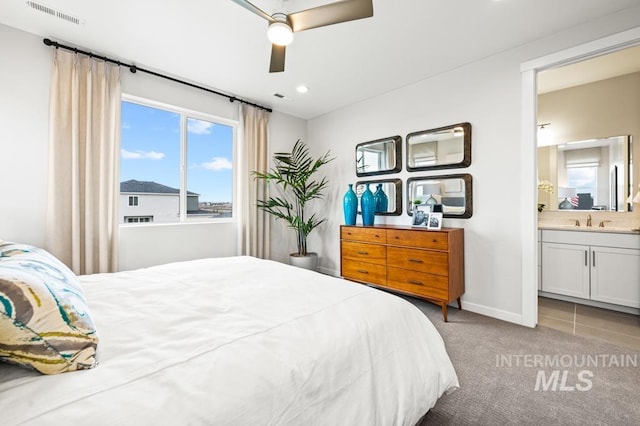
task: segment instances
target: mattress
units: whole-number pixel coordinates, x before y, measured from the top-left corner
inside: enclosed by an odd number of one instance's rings
[[[3,425],[23,424],[44,425],[79,423],[102,424],[329,425],[415,425],[441,395],[458,387],[458,380],[439,333],[422,312],[404,299],[366,286],[275,262],[243,256],[178,262],[139,270],[79,277],[100,337],[97,355],[98,365],[93,369],[48,376],[0,362],[0,412]]]

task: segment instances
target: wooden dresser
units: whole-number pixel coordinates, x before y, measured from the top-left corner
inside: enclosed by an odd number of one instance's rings
[[[464,293],[464,228],[443,228],[439,230],[429,230],[407,226],[377,225],[368,227],[341,225],[341,276],[347,279],[376,286],[385,289],[421,298],[440,305],[445,322],[447,319],[447,304],[456,300],[461,310],[460,296]]]

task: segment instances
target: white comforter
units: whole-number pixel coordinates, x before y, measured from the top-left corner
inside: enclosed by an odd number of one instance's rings
[[[230,425],[414,425],[445,391],[458,387],[458,381],[439,333],[419,310],[401,298],[365,286],[270,261],[239,257],[175,263],[134,271],[80,277],[100,336],[97,368],[46,377],[0,362],[0,423],[46,425],[83,424]]]

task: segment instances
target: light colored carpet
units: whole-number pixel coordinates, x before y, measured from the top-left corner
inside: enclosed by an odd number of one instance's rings
[[[439,425],[640,425],[640,351],[565,333],[541,326],[532,329],[449,307],[449,322],[444,324],[439,306],[420,300],[406,297],[429,317],[441,334],[458,375],[461,387],[449,395],[443,396],[424,418],[420,426]],[[540,381],[536,391],[536,382],[543,378],[547,387]],[[558,380],[554,385],[553,374],[558,374]],[[628,366],[615,366],[623,362]]]

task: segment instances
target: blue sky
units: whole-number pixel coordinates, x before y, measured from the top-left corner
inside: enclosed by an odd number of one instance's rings
[[[133,179],[141,181],[152,181],[175,188],[180,188],[180,114],[129,102],[122,102],[121,164],[120,181]],[[187,190],[200,194],[200,201],[227,202],[232,201],[232,174],[233,130],[230,126],[189,118],[187,137],[188,144],[187,159]]]

